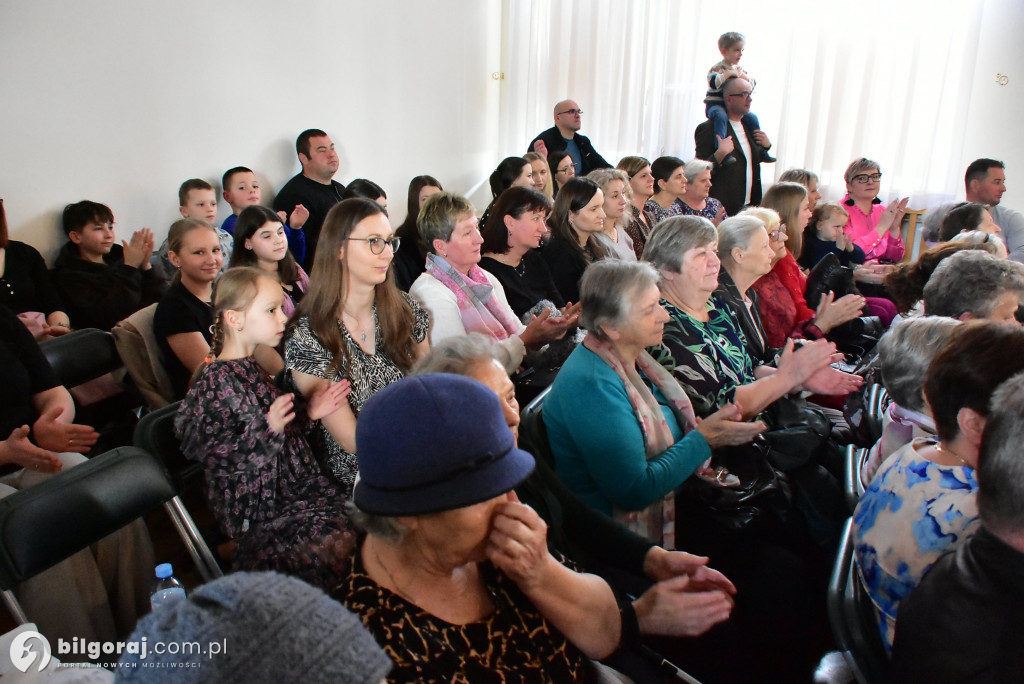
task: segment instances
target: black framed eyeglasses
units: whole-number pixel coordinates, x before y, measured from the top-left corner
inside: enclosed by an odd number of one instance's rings
[[[882,173],[878,172],[873,174],[861,174],[854,176],[852,180],[857,183],[862,184],[866,184],[870,182],[878,182],[882,177]]]
[[[385,238],[378,237],[360,238],[348,237],[347,240],[354,240],[367,242],[372,253],[378,255],[384,251],[385,245],[389,245],[394,253],[398,252],[401,242],[401,238],[397,237]]]
[[[577,115],[582,115],[584,112],[580,109],[572,109],[557,113],[558,115],[569,114],[574,116]]]

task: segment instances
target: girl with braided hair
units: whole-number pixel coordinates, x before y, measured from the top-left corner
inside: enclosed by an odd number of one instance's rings
[[[345,510],[347,493],[324,475],[304,436],[309,423],[329,416],[345,404],[350,388],[348,381],[325,383],[301,405],[292,394],[279,391],[268,372],[253,358],[257,346],[275,347],[281,340],[286,320],[282,307],[285,296],[278,282],[253,267],[229,268],[217,285],[210,358],[201,368],[178,413],[174,426],[185,457],[203,464],[209,504],[223,531],[238,543],[234,564],[236,570],[272,570],[294,575],[323,588],[331,588],[343,571],[355,541]]]

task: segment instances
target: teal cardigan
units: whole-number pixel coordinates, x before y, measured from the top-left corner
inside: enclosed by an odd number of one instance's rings
[[[641,510],[676,488],[711,455],[710,447],[702,435],[694,429],[684,437],[674,414],[663,395],[655,387],[654,395],[660,404],[676,442],[659,456],[647,461],[643,434],[622,382],[613,370],[599,357],[580,344],[571,354],[559,372],[543,405],[542,415],[556,462],[557,473],[569,489],[594,508],[609,515],[614,507],[626,510]]]

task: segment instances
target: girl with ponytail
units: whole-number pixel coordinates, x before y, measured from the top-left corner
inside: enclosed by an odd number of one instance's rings
[[[217,285],[210,353],[180,407],[174,426],[185,457],[203,464],[208,502],[222,530],[237,542],[234,570],[272,570],[289,574],[326,589],[342,574],[355,540],[345,511],[346,493],[324,475],[305,438],[308,423],[328,417],[345,404],[350,388],[348,381],[327,383],[310,395],[304,405],[297,405],[293,394],[281,392],[253,355],[258,346],[277,347],[287,323],[281,307],[285,296],[279,283],[255,267],[229,268]]]

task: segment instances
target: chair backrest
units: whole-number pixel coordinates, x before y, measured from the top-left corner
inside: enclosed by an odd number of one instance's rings
[[[550,391],[550,386],[545,389],[521,411],[521,420],[519,428],[519,447],[533,454],[537,458],[543,458],[551,468],[555,469],[555,459],[548,440],[546,429],[542,417],[542,411],[543,401]]]
[[[133,447],[121,447],[100,455],[0,500],[0,589],[9,589],[116,531],[175,496],[175,490],[161,463],[151,454]]]
[[[153,304],[136,312],[116,325],[112,331],[117,350],[129,374],[132,378],[150,409],[158,409],[175,400],[173,386],[163,364],[162,356],[153,331],[153,319],[157,304]]]
[[[828,586],[827,605],[830,625],[838,646],[861,684],[887,684],[891,679],[889,662],[884,650],[871,602],[861,582],[854,560],[853,517],[846,521],[842,535],[840,547]]]
[[[202,464],[186,459],[180,449],[180,442],[174,432],[174,421],[181,402],[177,401],[143,416],[135,428],[133,439],[134,445],[156,456],[168,471],[179,492],[196,479],[202,472]]]
[[[42,341],[39,346],[64,387],[71,388],[97,378],[121,368],[123,364],[115,345],[113,336],[109,332],[94,328],[85,328]]]
[[[908,209],[905,213],[905,219],[907,222],[907,229],[904,240],[905,248],[905,253],[902,261],[913,261],[917,259],[924,245],[923,232],[918,229],[924,226],[923,217],[927,210],[923,209],[919,210]]]

